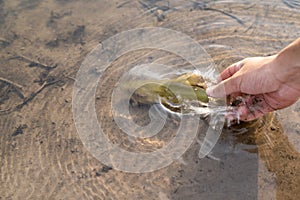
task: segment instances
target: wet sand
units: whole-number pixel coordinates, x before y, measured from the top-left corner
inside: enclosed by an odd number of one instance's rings
[[[139,174],[123,173],[103,164],[92,156],[84,147],[77,133],[72,116],[72,93],[77,71],[87,54],[100,42],[122,31],[139,27],[164,27],[183,32],[199,42],[209,53],[220,71],[233,62],[249,56],[265,56],[275,53],[300,35],[300,15],[299,8],[293,1],[257,2],[244,3],[240,1],[236,3],[212,1],[205,3],[196,3],[185,1],[176,1],[168,3],[164,1],[105,1],[38,0],[30,1],[0,1],[0,159],[0,199],[187,199],[299,199],[300,189],[299,125],[300,121],[299,107],[269,115],[254,122],[224,129],[222,135],[211,154],[220,160],[208,158],[198,159],[199,144],[195,141],[180,160],[162,169],[149,173]],[[146,151],[159,148],[169,140],[171,136],[162,136],[163,142],[155,144],[156,138],[138,141],[144,145],[132,146],[131,142],[118,128],[111,119],[110,104],[110,91],[126,67],[130,67],[150,59],[162,64],[185,65],[183,61],[165,52],[142,50],[124,55],[112,64],[99,85],[96,95],[96,110],[100,120],[104,120],[106,134],[114,141],[124,148]],[[207,126],[203,120],[198,135],[199,139],[203,138]],[[179,125],[171,118],[166,128],[176,129]],[[144,113],[141,118],[140,123],[146,123],[148,118]],[[140,108],[132,112],[147,111],[147,108]]]

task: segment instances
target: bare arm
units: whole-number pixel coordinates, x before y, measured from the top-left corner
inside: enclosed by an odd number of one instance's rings
[[[300,86],[300,38],[296,40],[281,51],[276,55],[275,62],[277,63],[274,70],[278,72],[278,77],[282,80],[287,82],[288,83],[294,81]]]
[[[213,87],[207,89],[207,94],[212,97],[223,97],[227,95],[231,96],[233,98],[238,95],[247,94],[246,104],[238,106],[241,114],[241,119],[247,121],[254,119],[274,110],[284,108],[292,104],[298,100],[300,96],[300,38],[299,38],[275,55],[267,57],[256,57],[248,58],[233,64],[223,71],[220,76],[220,83]]]

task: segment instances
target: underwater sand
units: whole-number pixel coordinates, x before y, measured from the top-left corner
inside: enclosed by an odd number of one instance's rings
[[[0,0],[0,167],[0,199],[136,199],[187,200],[210,199],[280,199],[300,199],[300,107],[299,102],[291,108],[268,115],[251,123],[245,123],[224,129],[222,134],[212,152],[213,157],[198,159],[200,145],[195,141],[181,159],[162,169],[150,173],[136,174],[121,172],[104,165],[90,154],[83,145],[75,128],[72,112],[72,93],[77,71],[87,54],[100,42],[122,31],[140,27],[165,27],[185,33],[200,43],[207,51],[220,71],[232,63],[248,56],[267,56],[275,53],[298,37],[300,33],[300,10],[299,1],[294,0],[270,1],[203,1],[199,3],[181,0],[175,1],[143,0],[139,1],[113,0],[88,1],[78,0],[27,0],[23,1],[9,0]],[[110,139],[125,149],[147,151],[159,148],[166,144],[178,127],[178,122],[171,117],[165,127],[171,134],[161,134],[160,139],[140,140],[135,144],[117,128],[111,117],[110,95],[114,85],[125,70],[138,64],[148,61],[177,66],[188,64],[179,57],[166,52],[151,50],[140,50],[123,55],[109,67],[98,87],[96,95],[96,110],[103,125],[103,129]],[[132,108],[133,118],[138,124],[148,124],[147,107]],[[198,139],[203,138],[207,127],[204,119],[200,125]]]

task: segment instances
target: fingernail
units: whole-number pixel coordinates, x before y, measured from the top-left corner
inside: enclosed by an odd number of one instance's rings
[[[213,94],[213,89],[214,88],[210,87],[206,89],[206,93],[208,96],[212,96]]]
[[[241,61],[236,64],[239,71],[242,67],[243,67],[244,63],[242,63]]]
[[[219,91],[220,89],[220,85],[215,85],[213,86],[209,86],[211,87],[207,88],[206,93],[209,97],[218,98],[222,98],[226,96],[227,95],[223,92],[225,91]]]

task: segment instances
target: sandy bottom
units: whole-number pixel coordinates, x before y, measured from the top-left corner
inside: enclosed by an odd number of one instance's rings
[[[149,173],[125,173],[103,164],[91,155],[83,145],[76,130],[72,113],[72,93],[77,71],[87,54],[100,42],[122,31],[139,27],[165,27],[185,33],[200,43],[206,50],[220,71],[231,63],[250,56],[265,56],[275,53],[300,35],[300,13],[296,1],[251,2],[209,1],[205,3],[195,3],[181,0],[169,2],[152,0],[131,1],[107,0],[96,1],[70,0],[45,0],[6,1],[0,0],[0,175],[0,199],[181,199],[300,199],[300,107],[299,103],[286,110],[270,114],[254,122],[242,124],[224,129],[210,157],[199,159],[198,154],[200,146],[195,140],[182,157],[165,168]],[[113,62],[99,83],[96,94],[96,111],[105,133],[109,139],[123,148],[134,151],[150,151],[163,147],[172,137],[178,127],[178,121],[171,117],[163,130],[169,130],[170,135],[162,134],[159,142],[156,138],[142,139],[135,143],[120,130],[114,122],[111,113],[110,94],[119,77],[128,69],[142,63],[153,62],[177,66],[187,64],[182,59],[167,52],[151,50],[139,50],[122,56]],[[134,107],[132,111],[135,122],[142,125],[148,123],[147,107]],[[197,137],[201,140],[207,129],[206,120],[201,120]]]

